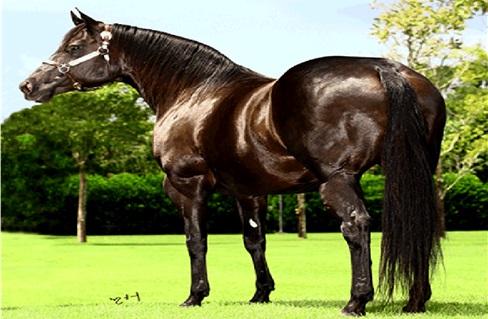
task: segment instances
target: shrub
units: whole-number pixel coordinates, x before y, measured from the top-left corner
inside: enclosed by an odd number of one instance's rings
[[[458,181],[455,185],[447,194],[444,200],[446,225],[447,230],[486,230],[488,227],[488,185],[484,183],[475,175],[466,175]],[[449,173],[444,175],[444,179],[450,184],[457,178],[457,174]]]
[[[101,234],[170,234],[183,232],[183,221],[176,209],[162,189],[163,174],[136,175],[124,173],[106,177],[95,175],[87,175],[88,191],[87,214],[87,231],[88,235]],[[76,233],[76,217],[78,198],[78,175],[73,175],[64,180],[58,177],[50,179],[42,176],[35,182],[25,185],[14,179],[10,184],[2,183],[2,230],[21,231],[51,234],[68,234],[72,235]],[[446,222],[448,230],[471,230],[486,229],[488,225],[488,186],[472,174],[463,177],[447,195],[445,199]],[[209,201],[209,233],[241,233],[241,225],[234,198],[219,194],[214,194]],[[330,214],[325,211],[318,192],[306,193],[307,232],[340,231],[340,223]],[[361,182],[368,210],[372,218],[372,231],[380,231],[383,197],[384,177],[367,173]],[[296,194],[283,195],[283,223],[285,232],[296,232],[298,219],[296,213],[297,203]],[[270,232],[278,231],[279,209],[279,195],[269,195],[268,200],[267,227]],[[446,173],[445,179],[451,183],[458,175]]]

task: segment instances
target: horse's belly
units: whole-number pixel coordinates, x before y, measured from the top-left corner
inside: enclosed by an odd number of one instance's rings
[[[290,156],[283,158],[273,158],[263,159],[227,161],[224,167],[220,164],[220,168],[212,171],[218,183],[219,191],[231,194],[257,195],[304,192],[314,190],[319,184],[315,175]]]

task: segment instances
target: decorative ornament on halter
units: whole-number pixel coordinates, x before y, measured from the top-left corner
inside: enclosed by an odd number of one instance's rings
[[[112,34],[110,31],[110,25],[105,24],[104,31],[102,31],[100,35],[102,39],[103,40],[102,45],[99,49],[100,54],[103,55],[103,56],[108,63],[110,59],[109,55],[109,51],[108,46],[109,46],[109,42],[112,38]]]
[[[112,33],[110,32],[111,26],[105,23],[104,31],[101,32],[100,35],[103,41],[100,47],[95,51],[72,61],[65,63],[61,63],[50,60],[43,61],[43,64],[49,65],[57,68],[59,72],[68,77],[73,83],[74,88],[80,91],[84,90],[81,84],[73,78],[73,76],[69,73],[72,67],[80,64],[99,56],[103,56],[108,63],[110,61],[109,52],[109,42],[112,38]]]

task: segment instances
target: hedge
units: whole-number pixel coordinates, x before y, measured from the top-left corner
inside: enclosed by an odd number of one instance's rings
[[[88,235],[101,234],[161,234],[182,233],[183,229],[182,219],[162,189],[163,174],[140,176],[133,174],[119,174],[108,177],[93,175],[88,176],[87,230]],[[20,194],[9,194],[2,191],[2,229],[9,231],[23,231],[50,234],[76,234],[76,216],[78,196],[78,176],[74,175],[63,181],[57,180],[48,181],[43,183],[44,188],[30,191],[23,201],[19,203]],[[488,225],[488,186],[473,175],[467,175],[462,178],[448,194],[445,199],[446,222],[448,230],[473,230],[486,229]],[[228,196],[214,194],[209,203],[209,233],[237,233],[241,231],[241,225],[234,200]],[[323,209],[319,194],[315,192],[306,194],[307,232],[339,231],[341,224]],[[372,219],[372,231],[380,231],[384,177],[366,173],[361,182],[368,209]],[[285,232],[297,232],[297,219],[295,211],[297,206],[296,195],[283,195],[283,224]],[[278,231],[279,208],[279,195],[269,195],[268,200],[268,209],[267,224],[269,232]],[[456,174],[447,174],[443,177],[452,183],[456,178]]]
[[[87,229],[87,234],[171,234],[183,232],[183,221],[176,209],[162,189],[163,174],[156,174],[144,176],[140,176],[133,174],[118,174],[108,178],[95,175],[88,176]],[[234,210],[234,201],[230,198],[216,193],[209,204],[210,214],[212,218],[209,222],[210,231],[218,233],[234,233],[240,231],[240,221],[237,213],[229,212]],[[66,181],[64,189],[65,211],[76,212],[78,193],[78,176],[72,176]],[[72,213],[72,220],[64,225],[70,228],[63,228],[63,233],[69,233],[71,227],[71,233],[76,223],[76,214]]]
[[[455,187],[450,190],[444,200],[445,206],[445,217],[448,230],[484,230],[488,229],[488,184],[481,182],[477,176],[473,175],[466,175],[455,184]],[[451,183],[458,177],[454,172],[443,176],[448,183]]]

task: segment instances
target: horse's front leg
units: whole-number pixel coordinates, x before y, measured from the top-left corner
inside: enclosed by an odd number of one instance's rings
[[[274,282],[269,271],[265,257],[266,243],[265,232],[266,234],[266,221],[267,205],[266,196],[254,197],[250,196],[237,198],[237,202],[243,228],[244,245],[251,256],[254,265],[256,276],[256,293],[250,301],[259,303],[269,302],[269,295],[274,289]]]
[[[184,228],[186,236],[186,242],[191,262],[191,286],[190,295],[187,300],[179,306],[200,306],[203,299],[209,295],[210,288],[208,283],[206,262],[207,244],[207,223],[206,208],[207,206],[206,199],[208,195],[200,190],[202,190],[200,177],[193,177],[187,181],[184,194],[176,189],[169,178],[165,178],[163,185],[166,193],[182,215],[184,220]]]

